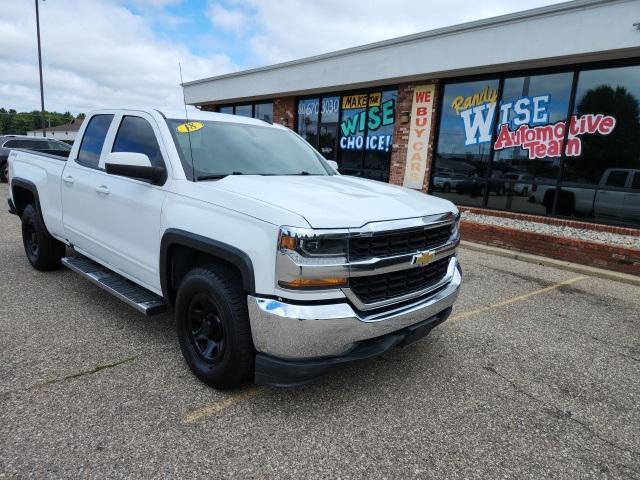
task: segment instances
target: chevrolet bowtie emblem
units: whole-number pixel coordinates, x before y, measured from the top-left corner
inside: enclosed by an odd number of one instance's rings
[[[416,254],[412,257],[412,264],[422,266],[426,265],[432,261],[434,257],[434,253],[430,251],[423,251]]]

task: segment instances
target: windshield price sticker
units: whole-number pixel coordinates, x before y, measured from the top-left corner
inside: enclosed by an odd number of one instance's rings
[[[199,122],[186,122],[177,126],[176,130],[180,133],[187,133],[196,131],[201,129],[204,127],[203,123]]]

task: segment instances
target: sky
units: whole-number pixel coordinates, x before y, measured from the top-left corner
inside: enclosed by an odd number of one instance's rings
[[[284,0],[39,0],[45,99],[45,109],[76,114],[100,107],[137,106],[178,107],[183,105],[178,64],[181,64],[185,81],[286,61],[404,35],[551,4],[558,0],[449,0],[445,2],[438,0],[326,0],[320,1]],[[34,0],[0,0],[0,107],[22,111],[38,110],[40,106]]]

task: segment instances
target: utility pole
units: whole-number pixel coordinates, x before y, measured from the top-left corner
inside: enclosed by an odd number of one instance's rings
[[[38,1],[40,0],[35,0],[36,21],[37,31],[38,60],[39,64],[40,95],[41,97],[41,113],[42,129],[43,137],[46,137],[45,114],[44,100],[43,85],[42,62],[41,49],[40,32],[39,15],[39,10]]]

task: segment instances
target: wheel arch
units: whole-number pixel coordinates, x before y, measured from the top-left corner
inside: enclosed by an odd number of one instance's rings
[[[20,178],[11,178],[11,189],[14,206],[17,214],[21,217],[24,210],[29,203],[35,202],[37,210],[41,215],[42,213],[38,191],[36,185],[31,181]]]
[[[179,281],[189,269],[202,264],[208,263],[212,260],[228,265],[238,272],[244,290],[251,294],[255,292],[255,280],[253,264],[249,256],[241,250],[231,245],[180,229],[167,229],[161,239],[159,266],[161,289],[165,299],[170,305],[174,305],[177,287]],[[175,265],[177,259],[182,261],[180,265]]]

